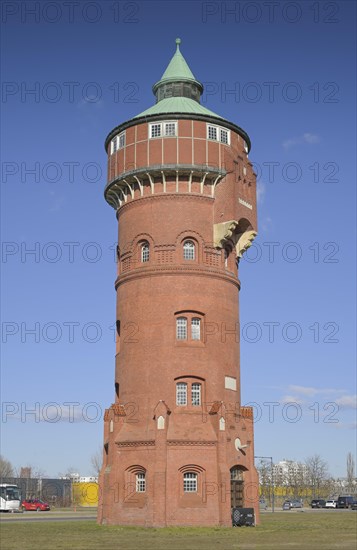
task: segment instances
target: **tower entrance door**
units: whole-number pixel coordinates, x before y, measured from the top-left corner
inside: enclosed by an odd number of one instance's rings
[[[231,475],[231,508],[238,507],[244,507],[244,468],[237,466],[230,469]]]

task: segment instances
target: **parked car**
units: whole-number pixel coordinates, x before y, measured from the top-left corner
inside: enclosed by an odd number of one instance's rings
[[[326,505],[326,501],[323,499],[313,499],[310,504],[311,508],[324,508]]]
[[[326,501],[325,507],[328,508],[336,508],[337,505],[337,501],[333,499],[330,499]]]
[[[337,508],[347,508],[351,507],[352,504],[354,499],[352,496],[348,495],[346,496],[339,496],[337,502]]]
[[[351,510],[357,510],[357,500],[354,500],[351,505]]]
[[[27,511],[49,511],[50,507],[48,503],[43,501],[39,499],[27,499],[22,501],[21,506],[22,510]]]
[[[284,510],[290,510],[292,508],[291,501],[289,500],[285,500],[287,501],[284,501],[282,508]]]
[[[293,499],[289,502],[291,502],[291,508],[302,508],[303,506],[303,501],[299,499]]]

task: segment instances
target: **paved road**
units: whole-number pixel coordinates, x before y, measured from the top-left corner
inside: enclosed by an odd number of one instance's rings
[[[0,523],[34,522],[51,521],[59,522],[68,521],[73,521],[96,520],[96,513],[91,513],[75,512],[38,512],[10,513],[0,513]]]

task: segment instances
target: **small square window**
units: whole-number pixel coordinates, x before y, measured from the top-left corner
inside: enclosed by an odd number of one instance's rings
[[[176,123],[174,122],[170,122],[168,123],[164,123],[164,135],[167,136],[176,136]]]
[[[160,137],[161,135],[161,124],[152,124],[151,127],[151,138]]]
[[[208,126],[208,139],[215,140],[217,141],[217,128],[213,126]]]

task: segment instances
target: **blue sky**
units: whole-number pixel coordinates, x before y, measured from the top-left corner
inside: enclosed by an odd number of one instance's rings
[[[102,445],[103,411],[113,400],[115,295],[114,291],[116,218],[102,196],[107,172],[103,142],[109,130],[154,104],[151,85],[159,79],[175,50],[175,37],[182,38],[181,50],[196,77],[205,84],[204,105],[247,130],[252,140],[251,158],[259,177],[259,236],[240,265],[241,369],[243,402],[255,405],[255,454],[300,460],[317,453],[327,460],[332,475],[345,476],[346,454],[356,448],[355,278],[356,213],[355,178],[356,127],[355,86],[356,7],[354,2],[280,2],[274,9],[271,2],[144,2],[44,2],[36,13],[28,12],[33,3],[13,2],[3,3],[2,72],[2,338],[2,453],[17,467],[31,464],[51,477],[72,467],[85,476],[91,472],[90,456]]]

